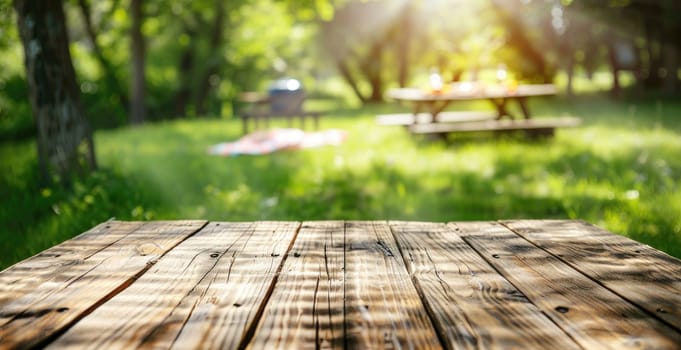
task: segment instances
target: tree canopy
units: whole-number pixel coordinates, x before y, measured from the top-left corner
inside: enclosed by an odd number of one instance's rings
[[[372,0],[231,0],[166,1],[152,0],[70,0],[63,2],[70,39],[70,48],[79,87],[87,117],[96,128],[118,126],[137,121],[206,116],[232,116],[238,106],[237,96],[240,92],[266,88],[268,82],[280,76],[293,76],[301,80],[311,93],[338,94],[332,87],[344,86],[343,96],[362,102],[380,101],[388,87],[419,84],[430,70],[438,69],[447,80],[482,78],[481,71],[505,66],[515,79],[530,81],[552,81],[558,72],[566,72],[571,76],[577,69],[592,74],[595,70],[630,69],[636,72],[638,83],[647,87],[678,91],[678,42],[673,40],[681,21],[676,15],[681,7],[676,1],[508,0],[422,0],[418,1]],[[0,75],[0,114],[2,138],[31,134],[34,128],[26,99],[25,71],[21,61],[21,45],[16,27],[16,16],[9,0],[0,0],[0,50],[4,68]],[[627,47],[634,58],[635,67],[615,67]],[[133,108],[142,108],[145,119],[140,119]]]

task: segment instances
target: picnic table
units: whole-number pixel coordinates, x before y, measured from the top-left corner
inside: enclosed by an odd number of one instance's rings
[[[572,127],[580,124],[580,119],[572,117],[533,119],[526,100],[531,97],[556,95],[558,89],[552,84],[529,84],[512,87],[501,85],[484,85],[469,83],[458,83],[445,90],[433,91],[415,88],[402,88],[389,90],[386,95],[395,100],[413,104],[413,112],[409,114],[399,114],[379,115],[377,119],[379,124],[388,125],[406,125],[412,133],[445,134],[451,132],[458,132],[500,130],[530,130],[535,134],[552,135],[556,127]],[[473,111],[442,112],[454,101],[469,101],[472,100],[489,100],[494,108],[493,112]],[[509,110],[509,106],[512,101],[518,105],[522,114],[522,120],[514,116]]]
[[[293,118],[300,118],[301,128],[305,128],[305,120],[307,116],[313,119],[315,129],[319,129],[319,118],[322,112],[304,110],[303,105],[306,98],[306,93],[300,89],[296,91],[287,91],[283,93],[275,94],[264,94],[257,92],[245,92],[239,95],[239,101],[247,104],[251,107],[238,113],[242,120],[242,125],[243,135],[247,134],[249,129],[248,125],[250,120],[254,120],[254,128],[258,129],[262,120],[267,128],[271,119],[280,118],[287,118],[289,127],[293,127]]]
[[[0,272],[0,349],[45,347],[49,349],[116,348],[255,348],[379,348],[602,349],[678,349],[681,345],[681,261],[652,248],[578,220],[520,220],[512,221],[434,223],[430,222],[340,221],[301,222],[109,221]]]

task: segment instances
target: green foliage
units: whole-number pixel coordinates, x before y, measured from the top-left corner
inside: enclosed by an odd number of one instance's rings
[[[12,7],[12,0],[0,0],[0,49],[4,49],[11,44],[13,40],[17,38],[17,31],[14,25],[15,18],[14,11]]]
[[[0,77],[0,87],[4,93],[0,95],[0,141],[5,140],[24,138],[32,135],[35,131],[35,126],[30,107],[27,88],[24,77],[16,75],[5,77]]]
[[[359,109],[336,108],[322,120],[322,128],[340,128],[348,131],[349,138],[342,146],[278,153],[266,156],[218,157],[205,154],[211,144],[238,138],[241,128],[238,120],[185,120],[125,129],[102,131],[95,134],[101,170],[91,177],[76,182],[71,190],[37,187],[34,145],[29,142],[16,142],[0,145],[0,157],[6,166],[0,177],[0,266],[7,265],[79,233],[111,217],[123,220],[202,218],[214,220],[252,220],[271,219],[294,220],[339,219],[484,220],[520,218],[562,218],[583,219],[681,257],[681,186],[680,127],[676,118],[681,111],[679,101],[657,99],[618,103],[593,95],[576,100],[532,101],[531,108],[540,116],[566,113],[584,117],[585,127],[559,130],[554,140],[532,141],[517,136],[497,137],[484,133],[450,138],[449,143],[410,136],[400,128],[376,126],[373,115],[401,110],[393,105]],[[479,108],[487,105],[470,104],[456,107]]]
[[[25,78],[23,58],[23,52],[16,26],[16,17],[10,1],[0,0],[0,50],[2,69],[0,69],[0,140],[15,139],[29,136],[33,134],[35,128],[30,108],[30,103]]]
[[[249,90],[263,90],[272,79],[285,75],[297,77],[313,94],[320,80],[337,79],[339,59],[348,65],[348,73],[354,77],[361,100],[380,99],[384,90],[401,82],[414,85],[433,67],[438,67],[445,79],[478,77],[477,72],[504,64],[513,76],[522,80],[533,80],[545,73],[550,80],[557,69],[566,67],[570,60],[592,72],[606,64],[609,26],[628,27],[627,20],[639,10],[649,18],[655,18],[649,11],[672,13],[677,6],[668,2],[646,9],[637,3],[622,4],[611,21],[600,17],[601,13],[611,14],[611,5],[586,0],[554,2],[510,0],[470,1],[311,0],[165,1],[145,1],[143,27],[146,43],[146,75],[148,120],[155,121],[198,115],[232,115],[238,93]],[[129,3],[121,0],[87,1],[99,48],[110,68],[102,66],[89,36],[77,1],[64,1],[72,45],[71,50],[87,114],[95,128],[109,128],[127,124],[127,107],[123,102],[128,94],[130,76]],[[9,0],[0,0],[0,87],[8,80],[23,76],[22,50],[15,25],[15,16]],[[33,131],[31,119],[27,117],[28,99],[13,100],[3,88],[0,92],[0,134],[3,139],[30,135]],[[559,10],[568,26],[561,36],[550,27],[554,10]],[[216,36],[215,25],[221,5],[225,11],[225,22]],[[505,10],[519,27],[514,31],[500,14]],[[663,16],[672,31],[676,20]],[[640,49],[646,40],[637,32]],[[649,67],[653,73],[663,67]],[[203,93],[207,80],[209,86],[207,94]],[[184,58],[191,62],[182,68]],[[513,38],[520,35],[528,40]]]

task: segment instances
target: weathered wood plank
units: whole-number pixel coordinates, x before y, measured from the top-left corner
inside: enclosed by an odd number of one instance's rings
[[[412,113],[399,113],[395,114],[384,114],[376,116],[376,123],[379,125],[392,126],[405,126],[417,123],[431,123],[433,118],[431,113],[419,113],[415,115]],[[443,123],[455,123],[479,121],[491,120],[495,118],[497,114],[493,111],[447,111],[445,112],[440,112],[437,116],[437,121]]]
[[[165,256],[152,268],[127,289],[100,307],[77,324],[50,346],[54,348],[122,349],[139,347],[146,348],[236,348],[255,318],[273,282],[276,273],[292,241],[299,224],[294,222],[222,223],[218,222],[210,224],[197,234],[183,242]]]
[[[475,349],[479,348],[498,349],[518,348],[537,349],[577,349],[575,343],[520,292],[497,272],[465,242],[444,224],[409,222],[390,222],[391,226],[409,270],[422,294],[445,346],[449,349]]]
[[[353,349],[405,348],[414,349],[441,348],[436,332],[433,327],[428,314],[404,266],[404,262],[395,242],[389,227],[386,222],[346,222],[345,227],[345,306],[346,347]]]
[[[192,316],[185,324],[173,347],[181,349],[192,348],[233,348],[246,346],[240,343],[255,326],[256,317],[262,309],[273,288],[276,275],[281,269],[283,260],[291,247],[300,224],[296,222],[286,223],[258,223],[256,230],[239,256],[232,256],[231,266],[225,266],[217,272],[212,283],[205,287],[203,282],[193,293],[200,292],[202,298],[194,309]]]
[[[0,273],[0,308],[9,301],[18,299],[24,295],[33,291],[41,284],[53,279],[70,266],[88,258],[103,249],[133,232],[142,225],[142,222],[125,222],[113,221],[100,224],[85,232],[60,244],[50,248],[34,256],[9,267]]]
[[[443,101],[466,100],[491,99],[517,99],[535,96],[555,95],[558,92],[556,86],[552,84],[535,84],[521,85],[517,87],[512,91],[505,87],[501,86],[490,86],[486,87],[475,85],[471,86],[468,82],[466,87],[459,85],[450,90],[437,93],[417,88],[401,88],[391,89],[386,92],[387,96],[393,99],[405,101],[418,102],[430,102]]]
[[[224,251],[233,244],[252,225],[246,223],[232,229],[240,233],[231,235],[219,233],[230,231],[215,224],[210,224],[193,236],[184,241],[160,260],[155,266],[143,275],[128,288],[101,306],[91,314],[83,319],[52,344],[52,348],[76,348],[80,347],[101,348],[121,348],[137,346],[147,338],[159,338],[157,334],[165,330],[159,325],[192,289],[213,268]],[[179,321],[179,327],[185,322]],[[155,332],[158,326],[159,332]]]
[[[556,257],[529,242],[498,223],[471,223],[449,224],[454,229],[492,265],[578,343],[584,348],[603,349],[629,349],[634,348],[677,349],[681,341],[681,334],[571,267]]]
[[[474,122],[458,123],[441,123],[413,124],[409,126],[410,132],[417,134],[443,134],[457,132],[505,131],[518,130],[533,130],[550,129],[570,127],[578,127],[581,123],[581,119],[573,117],[563,117],[559,118],[542,118],[514,120],[494,120]]]
[[[303,223],[290,254],[286,259],[283,268],[254,335],[249,347],[255,349],[285,349],[344,348],[344,308],[343,297],[344,273],[344,224],[340,221],[333,222],[307,222]]]
[[[152,265],[162,255],[205,225],[205,221],[178,221],[174,222],[157,222],[144,224],[135,231],[97,252],[58,271],[52,279],[37,286],[35,290],[20,298],[7,303],[0,308],[0,349],[33,347],[41,344],[78,320],[102,303],[125,288]],[[111,223],[112,227],[118,223]]]
[[[561,220],[547,221],[524,220],[504,222],[503,224],[535,244],[550,252],[612,291],[662,319],[681,332],[681,261],[655,249],[620,235],[616,235],[585,222]]]

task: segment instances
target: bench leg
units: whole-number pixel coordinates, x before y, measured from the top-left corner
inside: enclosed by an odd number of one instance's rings
[[[497,111],[497,116],[496,120],[500,120],[505,117],[507,117],[512,120],[514,119],[514,116],[508,111],[507,107],[507,103],[508,99],[504,98],[494,99],[496,98],[491,98],[490,100],[493,104],[495,107]]]
[[[248,132],[248,120],[249,118],[245,116],[242,116],[242,125],[243,135],[246,135]]]
[[[526,99],[527,98],[522,97],[518,97],[516,100],[522,112],[523,116],[526,120],[529,120],[531,118],[529,110],[527,106]]]

